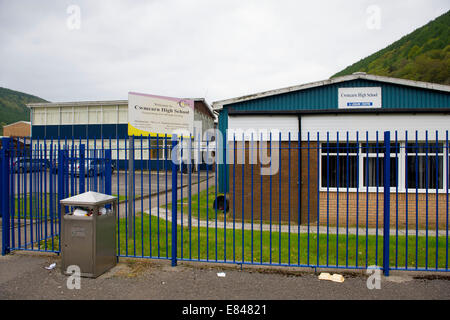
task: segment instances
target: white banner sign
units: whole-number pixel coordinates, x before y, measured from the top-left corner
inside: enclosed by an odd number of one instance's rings
[[[182,130],[185,132],[193,134],[194,112],[194,100],[159,96],[132,92],[129,92],[128,103],[128,135],[142,136],[154,136],[159,134],[171,136],[174,132]]]
[[[381,108],[382,103],[381,94],[381,87],[354,87],[350,88],[338,88],[338,108],[343,109],[368,108]]]

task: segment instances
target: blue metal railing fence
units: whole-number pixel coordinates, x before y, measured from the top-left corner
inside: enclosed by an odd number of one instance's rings
[[[388,275],[390,270],[415,270],[448,271],[448,195],[449,177],[448,132],[372,132],[260,134],[224,136],[224,148],[210,138],[203,142],[199,137],[137,136],[130,139],[108,138],[39,140],[3,138],[0,153],[0,185],[2,221],[2,255],[14,250],[30,250],[59,252],[60,212],[59,199],[90,190],[116,195],[119,200],[117,216],[117,252],[119,257],[140,257],[171,260],[173,266],[179,261],[202,261],[228,263],[327,268],[362,269],[377,265]],[[215,157],[224,159],[228,175],[218,180],[220,163],[211,162]],[[178,164],[172,162],[172,152],[182,155],[182,162]],[[227,156],[218,156],[223,148]],[[223,188],[219,188],[218,181],[223,181]]]

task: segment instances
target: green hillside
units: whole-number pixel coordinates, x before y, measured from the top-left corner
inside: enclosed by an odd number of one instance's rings
[[[38,97],[20,92],[0,87],[0,135],[4,134],[3,133],[3,125],[11,123],[22,120],[26,121],[30,121],[30,110],[26,106],[27,103],[47,102],[47,101]]]
[[[376,75],[387,76],[422,81],[438,83],[450,85],[450,10],[439,17],[381,50],[357,62],[332,76],[333,77],[348,75],[360,71]]]

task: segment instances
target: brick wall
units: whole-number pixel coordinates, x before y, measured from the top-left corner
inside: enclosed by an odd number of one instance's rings
[[[251,154],[248,141],[245,146],[246,150],[245,164],[237,164],[237,154],[242,146],[236,143],[235,165],[229,164],[230,189],[228,194],[230,205],[229,215],[232,215],[234,207],[237,220],[251,220],[253,210],[253,221],[260,221],[261,217],[266,222],[270,221],[271,216],[273,223],[289,221],[289,214],[292,223],[297,223],[299,214],[299,187],[298,182],[299,152],[297,142],[291,142],[290,155],[291,162],[290,171],[290,185],[289,181],[289,153],[288,142],[281,142],[281,157],[280,170],[275,174],[261,176],[260,171],[261,165],[258,156],[258,143],[254,143],[255,148],[252,159],[258,159],[257,164],[250,165]],[[309,153],[306,143],[302,141],[300,151],[301,178],[300,193],[301,204],[300,219],[302,224],[306,224],[308,220],[308,156],[309,158],[309,214],[310,222],[314,224],[317,220],[317,206],[319,203],[319,224],[327,224],[327,191],[319,192],[319,202],[317,198],[318,184],[317,143],[310,143]],[[348,214],[349,226],[356,226],[357,220],[360,226],[366,226],[366,213],[368,208],[367,220],[370,227],[376,226],[378,212],[378,226],[383,226],[383,209],[384,201],[382,187],[378,193],[352,192],[348,192]],[[427,195],[420,193],[417,197],[418,206],[416,210],[416,193],[409,193],[407,202],[405,193],[391,193],[391,225],[395,227],[397,215],[399,227],[404,227],[408,219],[408,227],[415,227],[417,212],[419,227],[425,227],[427,216]],[[328,217],[330,225],[335,225],[339,215],[339,226],[345,227],[347,220],[347,192],[329,192],[328,205]],[[446,194],[439,194],[437,203],[438,217],[438,224],[440,228],[446,226],[447,211],[447,199]],[[436,225],[436,194],[428,193],[428,223],[431,229]],[[252,186],[252,168],[253,166],[253,189]],[[233,169],[235,180],[233,182]]]
[[[281,149],[277,148],[275,151],[279,156],[281,151],[281,159],[278,172],[272,175],[261,175],[261,163],[258,155],[258,142],[254,143],[253,157],[255,164],[250,164],[251,153],[248,141],[246,145],[245,164],[237,164],[238,153],[242,145],[236,142],[235,165],[229,165],[230,188],[228,196],[230,201],[230,213],[235,205],[236,219],[242,220],[242,212],[244,220],[249,220],[253,217],[254,221],[260,221],[262,216],[263,221],[268,221],[272,218],[272,222],[289,221],[289,214],[291,222],[297,223],[299,216],[299,191],[301,200],[300,220],[305,224],[308,218],[308,170],[302,170],[302,182],[299,190],[298,181],[299,151],[301,156],[301,166],[307,168],[308,152],[306,143],[302,143],[300,151],[297,142],[291,142],[290,149],[288,141],[280,143]],[[317,172],[317,153],[313,151],[317,144],[310,144],[310,173]],[[317,194],[317,177],[310,176],[310,194]],[[310,197],[310,212],[317,212],[317,197]],[[316,220],[313,215],[310,215],[311,222]],[[253,185],[252,182],[252,167],[253,169]],[[232,181],[234,176],[237,181]],[[263,164],[263,168],[269,167]],[[290,157],[290,168],[289,165],[289,155]],[[270,150],[266,154],[270,155]]]
[[[27,137],[31,135],[30,124],[22,122],[18,122],[7,126],[3,128],[3,134],[4,136],[15,137]]]
[[[391,193],[390,210],[390,222],[391,226],[396,226],[398,216],[398,224],[401,228],[405,226],[408,219],[408,227],[416,227],[416,213],[419,227],[425,227],[427,218],[427,194],[418,193],[416,206],[416,193],[409,193],[407,198],[405,193]],[[367,219],[370,226],[376,226],[378,212],[378,223],[380,227],[383,225],[384,194],[381,188],[378,194],[378,209],[377,206],[377,192],[362,193],[348,192],[348,208],[349,226],[355,226],[358,218],[359,224],[365,226]],[[340,192],[339,195],[335,192],[330,192],[328,200],[329,214],[329,220],[331,224],[335,225],[339,214],[339,225],[345,228],[347,217],[347,192]],[[447,199],[446,194],[438,194],[437,208],[438,224],[441,228],[446,226],[447,206]],[[428,194],[428,220],[429,228],[434,228],[436,224],[436,194]],[[320,192],[320,224],[326,224],[327,220],[327,192]],[[359,203],[357,204],[357,198]]]

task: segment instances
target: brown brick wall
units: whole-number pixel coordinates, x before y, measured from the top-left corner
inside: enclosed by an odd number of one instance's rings
[[[27,137],[31,135],[30,126],[31,125],[26,123],[20,122],[13,124],[7,126],[3,128],[3,134],[4,136],[17,137]]]
[[[290,215],[292,223],[297,223],[299,212],[298,207],[299,191],[298,178],[299,156],[299,151],[297,142],[291,142],[290,155],[290,169],[289,166],[289,153],[288,142],[281,142],[281,159],[278,173],[271,175],[260,175],[260,169],[261,167],[258,154],[258,143],[254,142],[254,148],[253,159],[258,159],[257,163],[252,166],[250,163],[251,153],[249,149],[248,141],[245,146],[246,150],[245,160],[245,164],[237,164],[237,159],[240,145],[236,143],[235,165],[229,165],[230,189],[229,196],[231,213],[235,204],[237,219],[242,219],[242,212],[244,212],[244,219],[250,220],[252,215],[252,197],[253,199],[253,219],[258,222],[261,218],[265,221],[269,221],[272,214],[272,222],[277,223],[281,214],[281,221],[288,221]],[[307,223],[308,195],[307,189],[308,185],[308,174],[307,170],[302,170],[302,183],[300,187],[301,202],[300,220]],[[308,152],[306,143],[302,143],[300,151],[301,155],[301,165],[307,167]],[[309,155],[310,159],[310,172],[317,172],[317,153],[311,150]],[[310,176],[310,194],[317,194],[317,178]],[[317,204],[316,197],[311,197],[310,206],[310,212],[317,212]],[[233,170],[237,181],[233,181]],[[253,189],[252,186],[252,168],[253,166]],[[311,214],[311,221],[315,220]],[[316,147],[312,143],[311,148]],[[279,155],[279,149],[275,150]],[[244,177],[241,176],[244,169]],[[289,171],[290,173],[290,185],[289,182]],[[262,200],[262,211],[261,208],[261,198]]]
[[[249,142],[245,144],[246,151],[245,164],[236,164],[237,154],[234,155],[236,165],[229,165],[230,189],[229,188],[230,213],[235,205],[236,220],[241,220],[243,211],[245,220],[250,220],[252,215],[252,196],[253,198],[253,221],[260,221],[262,215],[263,221],[269,221],[272,212],[272,223],[277,223],[281,214],[281,222],[286,223],[289,219],[289,207],[292,223],[297,223],[299,214],[298,205],[299,186],[297,182],[298,172],[298,142],[291,142],[291,149],[290,186],[289,183],[288,142],[281,142],[281,162],[280,171],[272,176],[268,175],[262,176],[262,194],[261,188],[260,161],[253,165],[253,189],[251,184],[252,174],[252,167],[249,163],[250,159]],[[320,211],[319,224],[327,224],[327,192],[320,192],[318,201],[317,197],[318,184],[317,143],[310,143],[309,153],[306,142],[301,143],[301,204],[300,217],[302,225],[308,222],[308,152],[309,154],[309,169],[310,175],[309,202],[310,222],[314,224],[317,220],[317,205],[319,201]],[[381,228],[383,221],[383,209],[384,201],[382,187],[378,193],[378,211],[377,208],[377,192],[369,192],[368,197],[365,192],[358,192],[358,207],[357,203],[357,192],[348,192],[348,214],[349,226],[356,226],[357,219],[360,226],[366,226],[366,207],[368,207],[368,220],[369,226],[376,226],[378,212],[378,223]],[[413,228],[416,224],[416,193],[409,193],[407,202],[405,193],[391,193],[391,225],[396,226],[396,217],[398,211],[398,224],[402,227],[406,225],[406,207],[408,207],[408,226]],[[345,228],[347,219],[347,192],[339,192],[339,211],[337,204],[338,192],[329,192],[328,207],[328,217],[330,225],[335,225],[339,214],[339,225]],[[439,228],[446,226],[447,194],[439,194],[437,203]],[[426,200],[426,194],[418,194],[418,204],[417,211],[419,227],[424,227],[427,219]],[[433,228],[436,223],[436,194],[428,193],[428,224]],[[255,141],[254,159],[257,159],[258,145]],[[236,181],[233,181],[233,167]],[[270,180],[272,180],[272,188],[270,191]],[[261,193],[262,195],[262,211],[261,208]],[[236,148],[241,147],[236,142]],[[244,176],[242,179],[242,170],[244,170]]]
[[[427,195],[421,193],[417,195],[417,201],[418,205],[416,206],[416,193],[408,193],[408,201],[405,193],[391,193],[390,210],[390,225],[396,226],[396,218],[398,215],[398,224],[402,227],[406,226],[406,220],[408,220],[408,227],[415,227],[416,223],[416,210],[417,212],[419,227],[426,227],[427,214],[426,203]],[[377,207],[377,196],[376,192],[369,192],[368,197],[365,192],[361,193],[351,192],[348,193],[348,208],[349,226],[356,226],[356,220],[359,219],[359,225],[366,225],[367,210],[369,226],[376,226],[377,216],[378,211],[378,222],[381,227],[383,223],[384,193],[380,190],[378,194],[378,210]],[[329,211],[329,220],[331,224],[335,225],[339,213],[339,225],[345,227],[347,216],[347,192],[340,192],[339,195],[335,192],[330,192],[328,201]],[[447,204],[447,199],[446,194],[438,194],[437,208],[438,214],[438,225],[441,227],[446,226]],[[430,228],[434,228],[436,224],[436,194],[428,193],[428,223]],[[327,192],[320,192],[320,224],[326,224],[327,218]],[[336,203],[339,196],[339,207]],[[357,198],[359,198],[359,203],[357,207]]]

